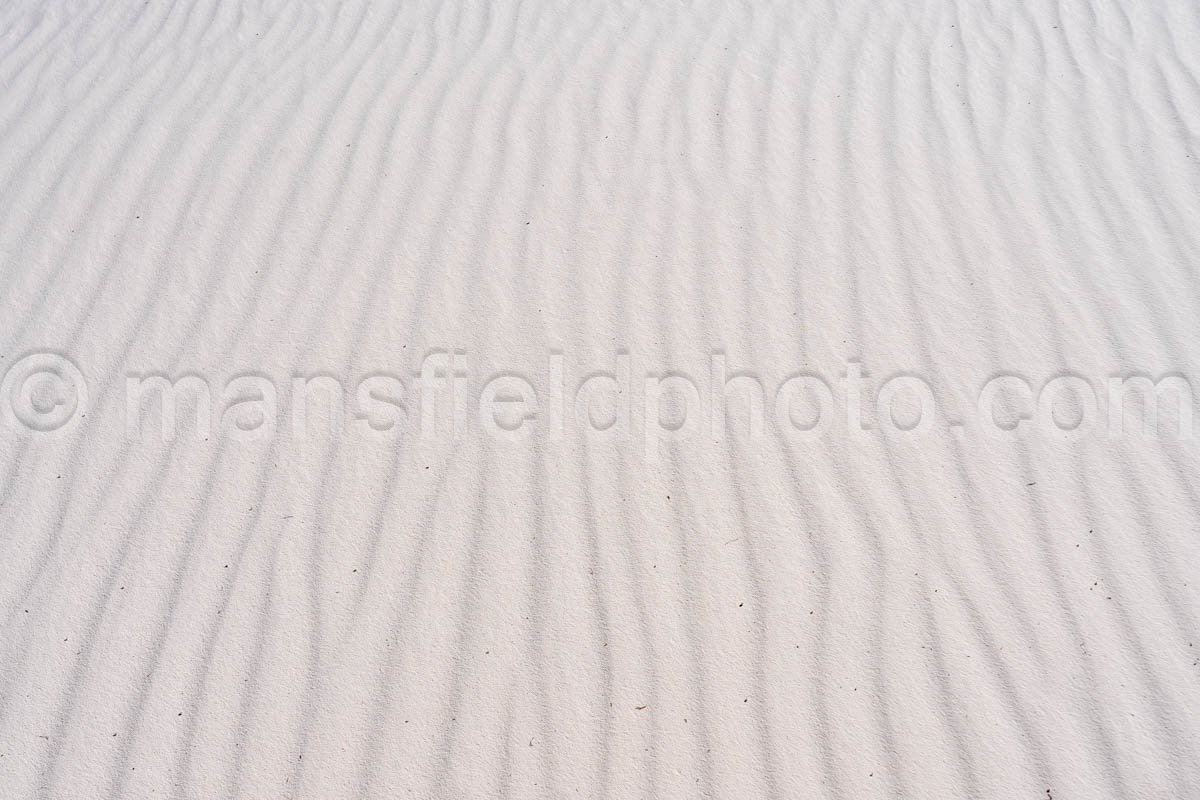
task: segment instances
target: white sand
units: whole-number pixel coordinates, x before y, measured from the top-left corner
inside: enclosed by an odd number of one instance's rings
[[[0,366],[14,410],[0,431],[0,797],[775,797],[1186,798],[1200,793],[1200,457],[1173,429],[1112,440],[1100,429],[1110,375],[1200,375],[1200,8],[1184,0],[772,3],[84,2],[13,0],[0,5]],[[736,403],[726,439],[690,422],[675,437],[644,424],[646,373],[687,375],[707,405],[713,352],[766,387],[766,431],[754,440]],[[1006,372],[1034,389],[1064,372],[1089,380],[1100,400],[1093,429],[1070,440],[1039,417],[1002,438],[966,421],[985,382]],[[195,375],[213,387],[214,430],[199,437],[184,406],[176,439],[162,442],[152,401],[139,434],[126,431],[126,376]],[[588,374],[615,371],[618,350],[630,353],[632,421],[603,439],[569,416],[560,440],[553,422]],[[418,435],[417,373],[427,352],[456,350],[467,402],[456,432]],[[243,443],[221,417],[226,382],[252,372],[279,387],[277,435]],[[928,381],[939,405],[931,430],[915,440],[881,430],[873,394],[895,374]],[[291,377],[326,375],[346,385],[347,431],[298,437],[291,429]],[[473,405],[487,379],[503,371],[536,386],[539,409],[511,442],[485,432]],[[784,433],[774,416],[776,387],[799,372],[822,376],[836,397],[815,439]],[[354,415],[357,383],[375,373],[400,379],[410,427],[391,440],[365,435]],[[46,376],[24,382],[31,353],[70,359],[86,381],[86,404]],[[847,431],[842,376],[857,363],[866,374],[865,432]],[[79,407],[57,435],[27,429],[26,421]],[[564,354],[566,396],[556,403],[550,353]],[[679,422],[683,394],[664,393],[661,419]],[[603,390],[590,413],[606,422],[615,396]],[[894,407],[901,425],[916,418],[911,392]],[[1034,406],[1004,394],[998,417]]]

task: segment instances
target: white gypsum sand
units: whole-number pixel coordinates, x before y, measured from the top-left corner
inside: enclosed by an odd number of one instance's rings
[[[1182,0],[1069,2],[228,2],[9,0],[0,7],[0,798],[472,797],[1185,798],[1200,792],[1200,483],[1183,393],[1200,363],[1200,7]],[[1110,377],[1156,381],[1157,406],[1135,382],[1110,396]],[[1158,409],[1157,431],[1139,431],[1148,406]]]

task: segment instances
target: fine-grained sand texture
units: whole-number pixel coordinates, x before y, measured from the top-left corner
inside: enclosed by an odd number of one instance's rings
[[[1111,436],[1106,385],[1112,376],[1186,380],[1200,374],[1200,6],[1184,0],[733,2],[8,0],[0,5],[0,375],[7,375],[0,432],[0,798],[351,798],[1187,798],[1200,796],[1200,459],[1165,396],[1156,434]],[[128,420],[129,385],[155,375],[210,385],[213,421],[207,434],[181,401],[175,437],[161,436],[155,397]],[[712,405],[714,358],[765,387],[759,436],[749,429],[753,408],[731,391],[726,435],[694,416]],[[315,390],[302,436],[295,429],[294,376],[345,385],[343,428],[321,430],[330,404]],[[930,429],[904,435],[920,408],[913,382],[883,420],[875,394],[894,376],[927,382],[938,405]],[[1037,413],[1037,393],[1066,374],[1095,389],[1091,410],[1081,390]],[[503,373],[498,400],[537,400],[482,420],[476,404],[486,382]],[[974,416],[982,386],[1011,375],[988,432]],[[402,410],[409,426],[378,436],[362,406]],[[862,430],[850,430],[847,374],[866,381]],[[646,417],[646,375],[670,375],[656,414]],[[276,431],[247,442],[268,420],[264,380],[278,389]],[[833,393],[812,435],[790,430],[813,420],[819,378]],[[70,375],[30,370],[68,361],[79,369],[79,394],[62,395]],[[778,386],[810,375],[809,392],[776,408]],[[613,372],[596,396],[574,407],[581,382]],[[467,397],[451,432],[449,377]],[[56,432],[36,427],[62,410],[76,415]]]

